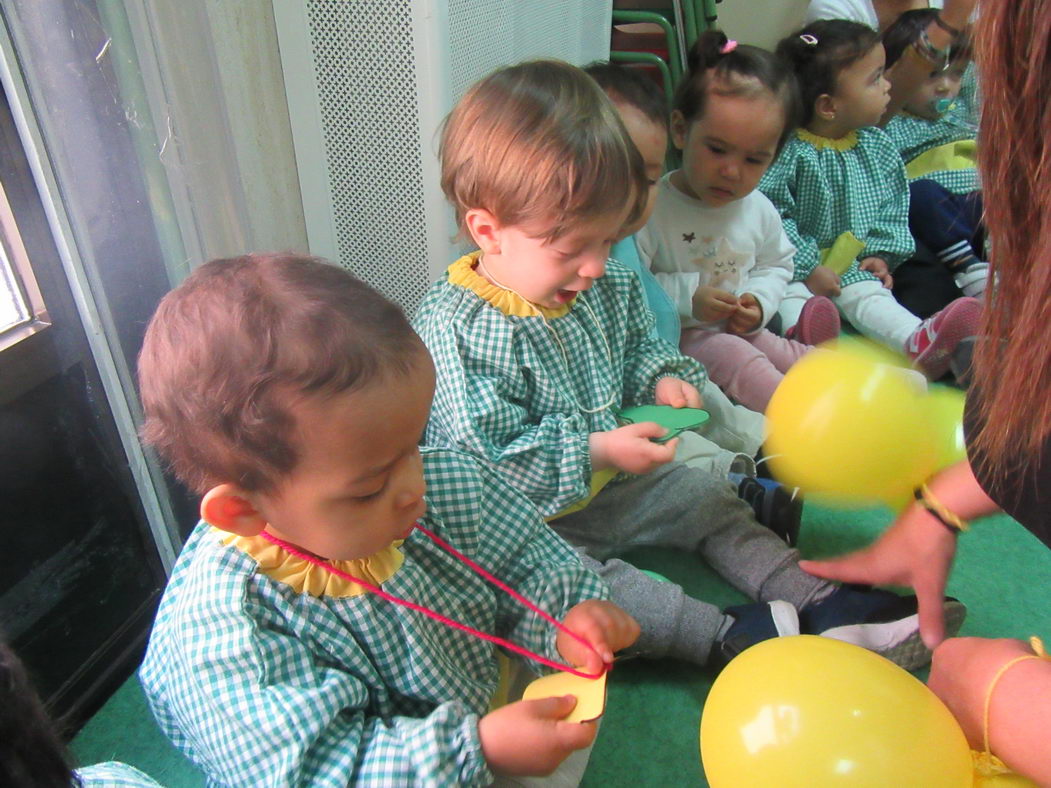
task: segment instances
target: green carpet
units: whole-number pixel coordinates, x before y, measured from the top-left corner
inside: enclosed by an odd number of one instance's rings
[[[632,661],[618,665],[611,677],[607,710],[583,786],[673,785],[707,786],[700,764],[698,734],[701,711],[713,677],[708,673],[687,663]],[[970,612],[962,634],[1025,638],[1034,633],[1051,638],[1051,612],[1046,593],[1051,586],[1051,552],[1006,515],[983,520],[961,538],[959,555],[948,590],[967,604]],[[121,688],[75,738],[71,747],[80,764],[117,759],[138,767],[169,788],[204,785],[202,777],[159,733],[149,713],[135,677]],[[893,519],[887,510],[836,511],[807,504],[800,548],[807,557],[829,556],[864,545]],[[684,586],[689,593],[723,606],[744,600],[694,557],[652,548],[631,553],[628,557],[641,567],[653,570]]]

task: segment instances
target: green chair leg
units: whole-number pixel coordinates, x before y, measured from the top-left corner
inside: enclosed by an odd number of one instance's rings
[[[665,36],[671,77],[676,85],[683,74],[682,65],[682,58],[675,30],[666,17],[659,13],[644,11],[615,10],[611,13],[614,24],[637,23],[648,23],[658,25],[663,31]]]
[[[668,105],[671,105],[674,93],[674,88],[671,73],[667,63],[655,54],[647,52],[615,51],[610,51],[610,62],[640,63],[656,67],[661,74]]]

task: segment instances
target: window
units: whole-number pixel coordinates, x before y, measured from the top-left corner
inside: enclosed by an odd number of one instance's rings
[[[0,186],[0,351],[48,325],[47,314],[34,277],[12,213],[2,186]]]

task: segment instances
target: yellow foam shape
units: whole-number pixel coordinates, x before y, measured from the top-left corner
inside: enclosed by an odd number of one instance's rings
[[[525,689],[522,696],[522,700],[532,700],[569,695],[575,696],[578,702],[570,714],[564,720],[570,722],[587,722],[600,718],[604,712],[606,693],[606,673],[596,679],[586,679],[563,671],[542,677],[531,682]]]

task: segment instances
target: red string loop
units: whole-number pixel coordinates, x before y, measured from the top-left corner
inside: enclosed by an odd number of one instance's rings
[[[304,551],[264,531],[260,535],[265,539],[297,557],[360,586],[389,602],[404,606],[449,626],[498,645],[550,667],[587,679],[599,679],[609,668],[608,664],[598,673],[589,673],[546,658],[507,640],[469,626],[413,602],[391,595],[378,587],[351,575],[321,559]],[[414,527],[423,533],[436,544],[458,559],[484,579],[507,593],[518,602],[550,623],[557,629],[572,637],[601,658],[597,651],[589,642],[512,589],[479,565],[461,553],[428,529],[417,523]]]

